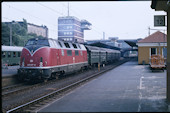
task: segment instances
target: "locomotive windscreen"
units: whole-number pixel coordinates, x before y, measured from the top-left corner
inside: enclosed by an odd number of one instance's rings
[[[43,38],[36,38],[32,39],[28,40],[28,41],[25,46],[25,48],[27,48],[31,53],[31,50],[34,54],[34,50],[35,51],[40,48],[45,46],[49,47],[50,46],[48,40],[49,39]]]
[[[26,45],[26,46],[33,45],[38,45],[49,46],[49,44],[48,39],[32,39],[28,41]]]

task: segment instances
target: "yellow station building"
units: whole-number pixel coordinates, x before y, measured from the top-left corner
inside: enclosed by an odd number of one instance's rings
[[[164,57],[166,63],[167,53],[167,35],[159,31],[156,32],[143,39],[139,41],[138,40],[137,46],[138,44],[138,64],[149,64],[151,57],[151,55],[156,54],[156,55],[159,54],[163,56],[161,57]]]

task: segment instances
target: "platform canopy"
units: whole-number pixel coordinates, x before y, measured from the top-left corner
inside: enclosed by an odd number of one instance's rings
[[[106,48],[117,50],[120,50],[120,48],[109,45],[106,44],[101,42],[96,42],[88,45],[93,46],[94,46]]]
[[[132,47],[139,47],[136,45],[137,41],[138,40],[132,41],[131,41],[125,40],[126,43]]]

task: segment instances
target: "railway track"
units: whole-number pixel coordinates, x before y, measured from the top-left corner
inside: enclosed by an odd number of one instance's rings
[[[53,100],[55,100],[59,95],[63,95],[61,94],[70,90],[68,89],[72,89],[75,88],[84,83],[89,82],[87,81],[92,80],[92,78],[96,77],[120,65],[128,61],[129,60],[124,60],[122,61],[116,65],[113,66],[107,69],[94,74],[78,81],[70,84],[59,89],[43,96],[39,98],[33,100],[29,102],[18,106],[14,108],[7,111],[6,112],[6,113],[19,112],[31,112],[33,111],[39,107],[40,107],[52,101]]]
[[[3,97],[18,93],[20,93],[20,92],[28,90],[33,88],[36,87],[43,85],[51,84],[56,82],[55,78],[54,80],[52,80],[46,83],[39,83],[31,85],[32,84],[27,84],[23,83],[10,86],[2,88],[2,92],[1,96]]]

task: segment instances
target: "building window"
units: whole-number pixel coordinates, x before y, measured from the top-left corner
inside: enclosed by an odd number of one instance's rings
[[[156,55],[157,53],[157,49],[155,48],[151,48],[151,55]]]
[[[72,50],[67,50],[67,56],[72,56]]]

